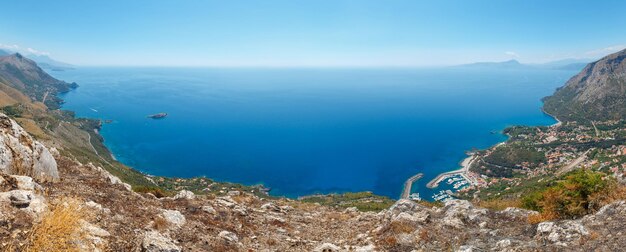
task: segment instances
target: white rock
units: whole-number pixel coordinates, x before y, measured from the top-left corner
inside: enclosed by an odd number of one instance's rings
[[[12,190],[14,191],[10,191],[9,199],[12,205],[19,208],[25,208],[29,206],[31,201],[31,193],[27,191],[19,190]]]
[[[564,242],[570,242],[578,239],[589,234],[586,228],[581,224],[580,220],[572,221],[574,220],[567,220],[559,223],[551,222],[543,222],[538,224],[537,229],[537,235],[541,238],[545,239],[556,244],[564,244]]]
[[[476,247],[469,245],[464,245],[460,247],[458,247],[460,248],[455,251],[457,252],[474,252],[479,251]]]
[[[499,241],[496,243],[496,247],[500,249],[503,249],[511,246],[512,244],[511,240],[509,239],[506,239]]]
[[[59,178],[56,161],[48,149],[42,144],[31,137],[24,129],[11,119],[4,114],[0,113],[0,171],[8,174],[29,176],[40,181],[57,181]]]
[[[219,205],[227,207],[232,207],[236,205],[237,203],[233,201],[230,197],[220,197],[215,200],[215,202]]]
[[[163,218],[168,222],[173,225],[177,227],[181,227],[182,226],[186,223],[186,219],[184,215],[183,214],[176,210],[164,210],[162,213]]]
[[[215,209],[212,206],[208,205],[204,205],[206,206],[202,206],[201,210],[207,213],[212,214],[213,214],[213,215],[217,213]]]
[[[273,202],[269,202],[262,205],[261,208],[265,210],[277,212],[281,212],[281,208],[276,205]]]
[[[267,222],[272,223],[270,222],[286,223],[285,219],[282,218],[277,216],[276,216],[269,215],[265,217]]]
[[[339,247],[331,243],[323,243],[315,248],[313,251],[316,252],[337,252],[341,251]]]
[[[17,189],[24,190],[30,190],[32,191],[36,189],[41,189],[41,186],[34,182],[33,178],[26,176],[14,175],[10,176],[12,177],[16,180],[17,184]]]
[[[234,212],[241,216],[247,216],[248,214],[248,212],[246,208],[242,206],[238,205],[237,205],[233,208],[233,212]]]
[[[375,246],[372,244],[370,244],[365,246],[359,247],[357,247],[353,250],[356,252],[375,252]]]
[[[229,191],[227,194],[230,196],[240,196],[241,194],[241,192],[239,191]]]
[[[193,192],[186,190],[182,190],[178,192],[174,197],[175,200],[180,199],[184,199],[191,200],[195,198],[195,194]]]
[[[182,251],[170,238],[166,237],[159,233],[155,231],[149,231],[144,234],[142,241],[142,251],[149,252],[178,252]]]
[[[218,234],[218,238],[219,237],[226,241],[230,243],[236,243],[238,242],[238,238],[237,235],[231,232],[227,231],[222,231]]]

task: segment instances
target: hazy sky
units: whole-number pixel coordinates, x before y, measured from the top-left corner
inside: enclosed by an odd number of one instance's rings
[[[23,52],[49,53],[53,58],[79,65],[150,65],[195,66],[415,66],[458,64],[479,61],[500,61],[514,58],[524,62],[542,62],[567,58],[594,58],[626,47],[626,1],[535,1],[529,0],[459,1],[329,0],[241,1],[233,0],[211,1],[138,0],[76,1],[40,1],[20,0],[3,2],[0,18],[0,48],[16,49]]]

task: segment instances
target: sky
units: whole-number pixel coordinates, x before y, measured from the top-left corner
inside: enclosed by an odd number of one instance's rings
[[[439,66],[485,61],[501,61],[513,59],[529,63],[539,63],[568,58],[596,58],[626,47],[626,1],[528,0],[487,0],[467,1],[439,0],[435,1],[405,0],[267,0],[177,1],[169,0],[45,1],[21,0],[2,2],[3,13],[0,17],[0,49],[49,55],[53,58],[76,65],[93,66],[256,66],[278,67],[309,66],[333,67],[358,66]]]

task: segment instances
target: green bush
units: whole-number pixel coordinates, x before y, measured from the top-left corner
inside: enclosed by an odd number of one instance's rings
[[[557,218],[575,218],[589,213],[595,209],[594,201],[599,195],[606,194],[610,194],[611,190],[616,189],[616,184],[614,180],[603,173],[581,169],[566,175],[565,179],[559,181],[554,185],[542,191],[531,193],[522,198],[522,206],[526,208],[539,211],[545,215]]]

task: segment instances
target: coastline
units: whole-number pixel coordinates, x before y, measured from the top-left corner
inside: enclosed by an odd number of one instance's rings
[[[440,182],[451,176],[457,175],[461,175],[464,179],[474,186],[480,183],[468,173],[470,173],[469,169],[474,161],[477,157],[477,154],[473,153],[466,158],[460,162],[461,168],[456,170],[449,171],[441,173],[434,178],[425,185],[430,189],[437,188]],[[541,111],[545,114],[557,121],[548,127],[558,127],[562,125],[562,121],[561,121],[555,116],[545,111],[542,106]],[[497,143],[488,148],[488,149],[500,146],[505,144],[509,140],[505,140],[505,141]]]

